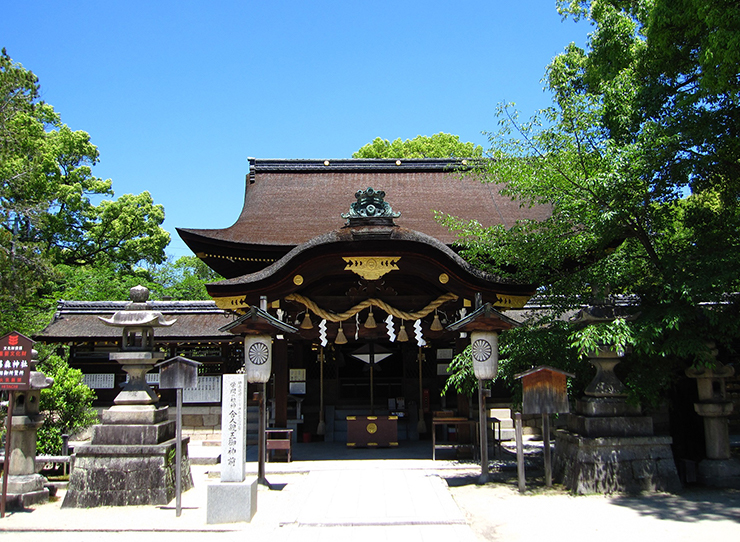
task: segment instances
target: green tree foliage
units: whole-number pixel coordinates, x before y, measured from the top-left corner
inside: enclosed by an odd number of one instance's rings
[[[183,256],[172,262],[168,261],[152,270],[152,278],[155,283],[151,291],[160,298],[169,297],[175,300],[211,300],[206,290],[205,284],[223,279],[196,256]]]
[[[459,136],[440,132],[432,136],[419,136],[404,141],[399,138],[391,142],[387,139],[377,138],[360,148],[357,152],[353,153],[353,158],[465,158],[483,157],[483,148],[471,142],[461,142]]]
[[[124,269],[111,263],[80,266],[58,265],[55,268],[57,278],[57,286],[49,297],[54,300],[61,299],[87,301],[128,300],[130,289],[135,286],[140,285],[147,287],[150,291],[150,299],[157,300],[168,298],[175,300],[211,300],[205,288],[205,284],[221,280],[220,276],[207,267],[200,259],[194,256],[183,256],[174,261],[169,259],[160,264]]]
[[[620,340],[633,344],[632,369],[645,377],[633,384],[635,390],[651,394],[667,383],[648,382],[646,367],[660,367],[668,373],[672,362],[707,363],[710,341],[729,351],[738,337],[737,301],[731,293],[740,291],[740,204],[740,33],[740,5],[731,1],[668,0],[578,0],[558,3],[561,14],[590,22],[594,27],[585,50],[572,44],[548,66],[545,81],[554,103],[530,119],[522,122],[511,106],[501,106],[499,131],[490,135],[492,162],[481,172],[487,179],[507,182],[506,195],[552,208],[552,218],[540,223],[522,221],[510,227],[483,228],[476,222],[464,224],[448,217],[447,223],[459,230],[467,258],[495,273],[543,286],[540,295],[555,308],[555,318],[590,301],[608,301],[611,295],[634,295],[641,309],[638,319],[609,328],[581,331],[562,343],[563,350],[598,340],[606,343]]]
[[[39,429],[37,443],[37,450],[39,454],[56,454],[60,453],[62,445],[61,435],[66,434],[72,435],[85,428],[97,422],[97,411],[91,406],[95,396],[95,392],[83,384],[83,376],[80,370],[71,368],[62,356],[52,352],[47,348],[41,347],[40,352],[40,360],[36,369],[55,379],[53,385],[49,388],[41,390],[40,409],[46,416],[43,426]]]
[[[588,363],[583,357],[579,356],[578,351],[570,346],[573,329],[567,322],[555,321],[547,325],[527,325],[504,332],[499,337],[499,368],[496,379],[505,383],[508,388],[514,391],[514,402],[521,402],[521,384],[515,379],[516,375],[538,365],[546,365],[558,368],[577,375],[575,379],[569,379],[569,385],[572,396],[579,396],[588,384],[593,375]],[[478,389],[478,382],[473,372],[469,345],[464,351],[455,356],[448,369],[449,375],[441,394],[453,389],[462,394],[471,395]]]
[[[62,299],[84,301],[124,301],[129,300],[129,293],[131,288],[140,285],[146,286],[151,292],[159,286],[153,282],[152,273],[144,267],[138,267],[131,269],[120,269],[114,264],[102,264],[80,266],[56,265],[55,270],[57,280],[55,289],[49,297],[50,302]]]
[[[4,50],[0,55],[0,278],[1,328],[30,332],[38,328],[51,281],[56,278],[54,267],[60,264],[75,266],[113,265],[119,268],[131,268],[141,261],[162,263],[170,235],[159,226],[165,218],[162,205],[155,205],[147,192],[137,195],[124,195],[115,200],[105,199],[96,204],[91,199],[113,197],[112,182],[93,176],[91,167],[98,162],[99,154],[87,133],[69,129],[50,105],[39,99],[39,82],[34,74],[13,61]]]

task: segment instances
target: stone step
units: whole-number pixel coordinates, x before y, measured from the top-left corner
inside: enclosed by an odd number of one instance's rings
[[[511,419],[502,419],[498,418],[502,429],[510,429],[514,427],[514,421]]]
[[[488,408],[489,417],[495,417],[502,420],[507,419],[511,419],[511,409],[507,407],[508,408],[498,407],[493,408]]]

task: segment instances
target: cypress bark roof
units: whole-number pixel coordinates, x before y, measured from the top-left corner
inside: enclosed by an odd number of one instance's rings
[[[234,225],[223,229],[178,229],[179,234],[192,250],[224,276],[233,277],[261,269],[280,258],[292,248],[322,234],[342,227],[346,221],[340,216],[348,210],[356,191],[370,187],[385,191],[386,199],[401,216],[395,220],[399,226],[429,235],[448,245],[456,242],[456,235],[435,220],[435,211],[456,216],[465,220],[476,220],[486,227],[501,224],[509,226],[522,219],[543,220],[549,216],[550,208],[543,206],[529,207],[500,194],[503,184],[483,183],[474,176],[460,173],[469,166],[467,161],[443,159],[390,160],[379,159],[347,160],[250,160],[243,210]],[[231,257],[230,261],[217,261]]]

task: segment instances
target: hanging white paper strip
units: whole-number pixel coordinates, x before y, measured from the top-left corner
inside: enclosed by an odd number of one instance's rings
[[[395,342],[396,338],[396,335],[394,327],[393,318],[391,315],[387,315],[389,316],[385,319],[385,321],[387,328],[387,332],[391,342]]]
[[[418,347],[422,347],[427,344],[423,338],[421,324],[421,319],[415,320],[413,327]]]
[[[319,327],[319,336],[321,344],[321,346],[325,347],[328,345],[327,334],[326,319],[322,319],[318,327]]]

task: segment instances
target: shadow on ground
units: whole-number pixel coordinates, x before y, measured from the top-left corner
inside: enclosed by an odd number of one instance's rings
[[[638,497],[613,497],[611,503],[632,509],[643,515],[662,519],[692,523],[704,520],[728,520],[740,523],[740,491],[731,489],[692,488],[682,491],[679,495],[665,494],[657,494]]]

